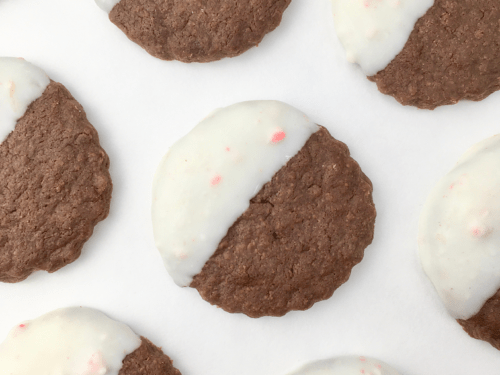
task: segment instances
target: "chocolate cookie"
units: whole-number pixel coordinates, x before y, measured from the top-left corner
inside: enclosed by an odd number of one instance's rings
[[[417,23],[404,48],[386,68],[369,79],[375,82],[382,93],[390,95],[404,105],[410,105],[425,109],[433,109],[442,105],[454,104],[463,99],[479,101],[500,89],[500,5],[497,0],[436,0],[434,5]]]
[[[462,327],[471,337],[488,342],[497,349],[500,350],[500,289],[495,294],[485,302],[477,313],[468,319],[457,319],[458,322]]]
[[[349,278],[352,267],[361,261],[364,249],[372,242],[375,217],[371,183],[351,157],[345,144],[332,138],[326,129],[314,124],[302,113],[281,102],[262,101],[241,103],[216,111],[172,147],[157,170],[153,192],[153,220],[155,239],[167,269],[177,284],[196,288],[204,299],[232,313],[241,312],[251,317],[281,316],[292,310],[304,310],[321,300],[329,298],[336,289]]]
[[[398,3],[394,0],[370,1],[362,2],[368,4],[363,11],[366,30],[350,30],[358,26],[354,23],[346,23],[352,19],[337,17],[341,30],[340,37],[353,61],[360,64],[370,80],[376,83],[381,92],[392,96],[403,105],[410,105],[425,109],[433,109],[442,105],[454,104],[463,99],[478,101],[483,99],[500,88],[500,8],[497,0],[424,0],[417,2]],[[379,9],[388,9],[385,14],[392,16],[387,19]],[[356,45],[353,41],[363,40],[365,44]],[[348,0],[332,0],[336,3],[342,3]],[[350,37],[347,30],[358,38]],[[377,23],[388,25],[394,26],[382,26]]]
[[[250,48],[258,45],[266,34],[275,29],[281,21],[282,14],[292,0],[261,0],[249,1],[227,0],[124,0],[96,0],[97,4],[108,13],[111,21],[116,25],[134,42],[138,44],[152,55],[164,60],[178,60],[184,62],[208,62],[239,55]]]
[[[3,138],[0,132],[0,282],[19,282],[37,270],[55,271],[77,259],[84,244],[92,234],[94,226],[107,216],[110,204],[112,185],[108,170],[109,164],[108,156],[100,146],[97,132],[87,119],[84,110],[63,85],[52,81],[39,69],[21,59],[0,58],[0,116],[4,119]]]
[[[444,304],[450,313],[472,337],[487,341],[500,351],[500,262],[500,255],[498,251],[500,244],[500,178],[497,171],[500,167],[500,135],[479,142],[464,154],[453,169],[438,183],[428,198],[421,215],[419,227],[419,252],[423,268],[435,287]]]
[[[345,356],[337,358],[313,362],[288,375],[359,375],[363,374],[368,375],[399,375],[401,374],[385,363],[379,360],[362,356]]]
[[[141,336],[141,344],[139,348],[127,355],[123,361],[123,365],[118,375],[181,375],[180,371],[173,366],[173,361],[168,356],[163,353],[161,349],[153,344],[147,339]]]
[[[115,321],[96,310],[80,307],[55,310],[34,320],[25,322],[12,329],[7,338],[0,346],[0,362],[4,372],[13,375],[37,375],[42,373],[81,374],[138,375],[182,375],[173,365],[172,360],[146,338],[137,336],[127,325]]]

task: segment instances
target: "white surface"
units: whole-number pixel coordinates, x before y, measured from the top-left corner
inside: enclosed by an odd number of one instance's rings
[[[418,217],[428,193],[464,151],[473,144],[499,132],[500,96],[498,92],[479,103],[464,102],[430,112],[400,106],[393,98],[382,95],[357,67],[346,62],[334,30],[329,0],[293,0],[284,15],[281,26],[265,38],[260,45],[239,57],[205,65],[158,61],[129,41],[91,0],[0,0],[0,55],[21,56],[43,68],[56,81],[63,82],[84,107],[89,118],[99,132],[101,143],[109,154],[114,187],[110,217],[98,225],[78,260],[53,274],[38,272],[19,284],[0,284],[0,339],[4,338],[15,323],[40,315],[55,308],[78,305],[97,308],[163,347],[184,375],[283,375],[310,361],[348,354],[361,354],[378,358],[398,369],[404,375],[452,375],[495,374],[500,367],[500,353],[487,344],[470,338],[447,312],[419,264],[417,253]],[[337,290],[331,299],[316,304],[307,312],[292,312],[281,318],[252,319],[240,314],[234,316],[203,301],[195,290],[177,287],[164,269],[154,244],[150,214],[152,180],[159,161],[169,146],[214,108],[254,99],[277,99],[294,106],[348,145],[352,154],[373,182],[375,203],[378,212],[375,237],[362,262],[354,268],[350,280]]]
[[[435,0],[332,0],[333,15],[337,34],[346,51],[346,58],[350,62],[359,64],[365,74],[371,76],[384,69],[401,51],[406,43],[418,19],[423,16],[433,4]]]
[[[362,356],[344,356],[315,362],[306,365],[289,375],[400,375],[399,373],[388,365],[376,359]]]
[[[91,375],[117,375],[122,366],[124,358],[138,348],[141,344],[141,339],[126,324],[112,320],[98,310],[82,307],[71,307],[58,309],[17,325],[12,329],[7,339],[0,346],[0,368],[3,374],[12,375],[54,375],[58,374]]]
[[[49,77],[38,67],[22,59],[10,57],[0,57],[0,142],[1,144],[14,129],[18,119],[23,116],[30,103],[41,96],[50,82]]]
[[[189,286],[194,276],[200,272],[207,261],[213,254],[230,227],[249,206],[251,200],[256,194],[304,145],[310,136],[319,129],[307,116],[289,105],[276,101],[251,101],[236,104],[214,111],[184,137],[173,145],[162,160],[156,172],[153,185],[152,219],[156,246],[160,251],[167,271],[179,286]]]
[[[450,313],[457,319],[467,319],[476,314],[484,304],[500,287],[500,134],[480,142],[469,149],[460,159],[451,171],[443,177],[433,189],[426,202],[419,221],[419,252],[423,267]]]

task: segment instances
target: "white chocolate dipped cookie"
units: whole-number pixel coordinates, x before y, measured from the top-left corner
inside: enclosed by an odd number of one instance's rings
[[[449,312],[463,327],[472,336],[489,342],[500,350],[500,296],[498,292],[500,288],[500,173],[500,136],[496,135],[475,145],[462,156],[452,170],[438,182],[429,196],[422,211],[419,224],[419,254],[423,268]]]
[[[376,359],[363,356],[345,356],[311,363],[287,375],[401,375],[400,373],[385,363]]]
[[[62,84],[53,81],[39,68],[21,58],[0,57],[0,282],[18,282],[24,280],[33,272],[39,270],[54,272],[77,259],[80,255],[84,244],[92,234],[94,226],[108,215],[113,184],[109,173],[109,158],[100,145],[97,131],[89,122],[82,107]]]
[[[152,213],[155,241],[167,270],[178,285],[195,287],[204,299],[230,312],[242,312],[253,317],[268,315],[280,316],[291,310],[310,308],[313,303],[330,297],[334,290],[348,279],[352,267],[362,259],[364,248],[372,241],[375,211],[371,196],[372,185],[351,157],[346,146],[332,138],[326,129],[315,124],[305,115],[291,106],[275,101],[255,101],[236,104],[213,112],[187,135],[171,147],[158,168],[154,179]],[[297,269],[290,275],[289,268]]]
[[[167,375],[181,375],[172,365],[172,361],[147,339],[138,336],[125,324],[112,320],[102,313],[91,308],[75,307],[55,310],[36,319],[24,322],[13,328],[4,342],[0,346],[0,363],[2,374],[15,375],[65,374],[78,375],[147,375],[153,373],[159,373]]]
[[[402,104],[431,110],[442,105],[454,104],[463,99],[476,101],[481,100],[500,88],[498,67],[500,60],[500,48],[498,44],[500,15],[496,0],[465,1],[461,0],[332,0],[335,27],[338,37],[345,49],[348,61],[358,64],[371,81],[375,81],[381,92],[392,96]],[[486,9],[487,16],[483,17]]]

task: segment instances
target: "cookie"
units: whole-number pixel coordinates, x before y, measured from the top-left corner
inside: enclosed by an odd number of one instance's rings
[[[500,166],[500,134],[478,143],[466,152],[451,171],[441,179],[429,196],[422,211],[419,224],[419,253],[423,268],[449,312],[472,337],[487,341],[500,351],[500,254],[498,250],[500,243],[500,177],[498,173]]]
[[[55,271],[78,258],[84,244],[92,234],[94,226],[108,215],[112,186],[109,170],[109,157],[100,146],[97,132],[87,119],[82,107],[62,84],[51,81],[42,70],[21,59],[0,57],[0,282],[19,282],[37,270]]]
[[[4,373],[14,375],[64,374],[146,375],[182,375],[173,365],[172,360],[146,338],[138,336],[125,324],[112,320],[102,313],[91,308],[76,307],[55,310],[36,319],[22,323],[12,329],[7,338],[0,346],[0,362]]]
[[[500,42],[500,8],[496,0],[431,0],[413,1],[385,0],[380,1],[368,0],[349,1],[345,0],[332,0],[334,4],[334,15],[337,32],[346,49],[348,59],[359,64],[370,80],[376,83],[381,92],[392,96],[403,105],[409,105],[424,109],[433,109],[439,106],[454,104],[461,100],[479,101],[500,89]]]
[[[232,313],[241,312],[251,317],[281,316],[292,310],[306,310],[316,302],[329,298],[335,290],[349,278],[352,267],[362,260],[364,249],[372,242],[376,212],[372,198],[372,184],[349,154],[348,146],[330,136],[326,129],[315,124],[299,111],[281,102],[269,101],[256,101],[236,104],[214,112],[171,148],[159,166],[154,180],[152,213],[155,241],[168,272],[178,285],[195,287],[205,300]]]
[[[345,356],[332,359],[314,362],[309,364],[288,375],[358,375],[362,374],[369,375],[399,375],[401,374],[385,363],[376,359],[362,356]]]
[[[273,30],[280,24],[283,13],[288,6],[291,0],[258,0],[254,1],[220,0],[203,1],[199,0],[96,0],[97,4],[108,13],[110,20],[124,32],[129,39],[143,47],[150,54],[163,60],[178,60],[184,62],[208,62],[236,56],[259,44],[265,35]]]

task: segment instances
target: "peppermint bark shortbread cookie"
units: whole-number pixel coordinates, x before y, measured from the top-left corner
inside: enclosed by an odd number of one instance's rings
[[[332,359],[314,362],[307,365],[287,375],[401,375],[401,374],[383,362],[372,358],[360,356],[345,356]]]
[[[111,198],[112,184],[108,170],[109,164],[108,156],[100,146],[97,132],[87,119],[83,109],[62,84],[51,81],[43,71],[22,59],[1,57],[0,62],[0,282],[19,282],[37,270],[55,271],[77,259],[84,244],[92,234],[94,226],[108,215]]]
[[[435,187],[429,196],[422,211],[419,224],[419,252],[422,265],[450,314],[459,322],[467,333],[475,338],[487,341],[500,351],[500,173],[500,136],[496,135],[475,145],[462,156],[456,165]]]
[[[292,0],[254,0],[250,1],[230,0],[103,0],[95,0],[98,6],[107,12],[111,21],[123,31],[129,39],[138,44],[153,56],[165,60],[178,60],[184,62],[208,62],[236,56],[259,44],[265,35],[273,30],[280,24],[283,13]]]
[[[348,60],[359,64],[370,80],[375,82],[381,92],[392,96],[402,104],[431,110],[442,105],[454,104],[463,99],[478,101],[500,89],[500,6],[497,0],[332,0],[335,25],[339,38],[346,50]]]
[[[331,137],[326,129],[313,123],[301,112],[281,102],[269,101],[256,101],[237,104],[215,111],[170,149],[158,168],[154,181],[152,214],[155,240],[168,272],[178,285],[195,287],[205,300],[231,313],[242,312],[251,317],[281,316],[292,310],[309,309],[315,302],[329,298],[335,290],[349,278],[352,267],[362,260],[364,249],[372,242],[376,212],[372,199],[372,184],[349,154],[347,146]]]
[[[36,319],[22,323],[12,329],[7,338],[0,346],[0,361],[3,374],[16,375],[63,374],[114,375],[182,375],[173,365],[172,360],[146,338],[138,336],[125,324],[112,320],[102,313],[91,308],[76,307],[55,310]]]

